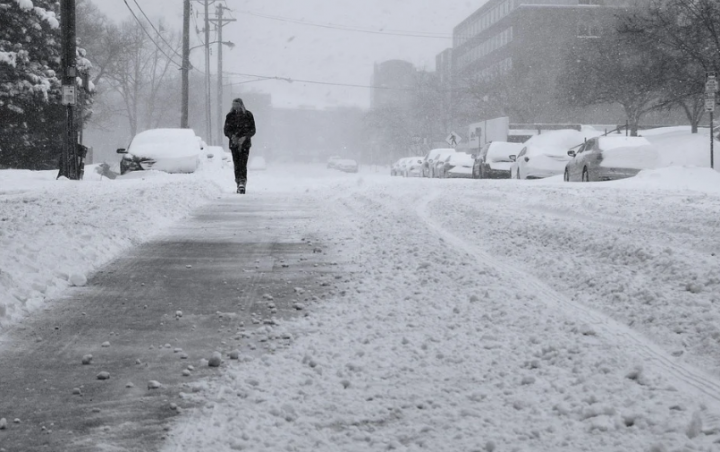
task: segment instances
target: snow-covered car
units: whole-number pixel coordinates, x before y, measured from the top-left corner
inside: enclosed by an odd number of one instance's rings
[[[439,177],[448,178],[472,178],[472,173],[474,161],[473,156],[464,152],[457,152],[448,155],[439,173]]]
[[[423,161],[423,156],[415,156],[406,158],[402,166],[401,170],[403,176],[408,177],[422,177]]]
[[[567,154],[568,150],[585,141],[589,133],[599,134],[601,132],[582,132],[570,129],[548,131],[532,137],[524,143],[520,153],[516,156],[511,156],[512,164],[510,169],[512,178],[519,179],[538,179],[564,174],[566,163],[572,158]]]
[[[262,170],[266,170],[267,168],[267,164],[265,158],[261,156],[256,156],[251,158],[250,162],[248,165],[248,170],[255,171]]]
[[[566,165],[564,175],[564,181],[580,181],[584,182],[610,180],[632,177],[644,169],[655,169],[658,164],[658,154],[655,149],[645,137],[603,136],[590,139],[581,145],[568,151],[568,155],[572,158]]]
[[[393,176],[397,176],[401,175],[403,170],[402,169],[407,158],[400,158],[391,165],[390,171],[390,175]]]
[[[330,169],[335,169],[336,167],[336,162],[342,159],[342,157],[336,155],[328,158],[327,164],[327,168]]]
[[[351,159],[339,159],[341,160],[336,160],[334,164],[334,168],[344,172],[351,173],[358,173],[358,164],[355,160]]]
[[[514,143],[499,141],[493,141],[482,146],[479,153],[475,157],[472,174],[473,178],[486,179],[505,179],[510,178],[510,169],[513,163],[511,156],[517,156],[523,147],[523,143]]]
[[[457,152],[454,148],[436,148],[431,150],[430,150],[423,160],[423,177],[437,177],[436,172],[436,168],[438,161],[443,162],[447,158],[448,154]]]
[[[117,149],[117,153],[123,155],[120,162],[120,171],[122,175],[132,171],[157,170],[172,173],[192,173],[199,167],[203,151],[203,142],[192,129],[176,128],[162,128],[158,129],[150,129],[136,134],[127,148]]]

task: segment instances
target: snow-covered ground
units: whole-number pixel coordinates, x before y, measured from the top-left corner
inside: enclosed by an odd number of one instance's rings
[[[675,167],[642,172],[638,177],[609,183],[564,183],[558,178],[535,181],[499,180],[436,180],[390,177],[389,170],[345,174],[320,167],[280,168],[269,165],[267,171],[250,173],[250,195],[262,203],[264,192],[284,192],[316,204],[316,233],[339,262],[353,262],[352,271],[337,283],[333,296],[312,305],[308,315],[276,326],[271,335],[293,339],[275,343],[273,353],[227,365],[219,378],[198,385],[199,392],[185,394],[203,403],[179,416],[166,443],[166,451],[268,450],[327,451],[425,450],[482,451],[720,451],[720,174],[707,168]],[[185,176],[152,175],[112,181],[89,177],[83,182],[56,182],[49,173],[0,172],[0,291],[4,323],[18,321],[21,312],[30,312],[128,247],[138,245],[207,200],[233,195],[230,168],[209,167],[197,174]]]

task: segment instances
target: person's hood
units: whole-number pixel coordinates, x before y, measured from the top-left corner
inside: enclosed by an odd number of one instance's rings
[[[242,100],[238,99],[233,101],[232,111],[239,112],[245,113],[247,111]],[[238,107],[235,107],[237,103]]]

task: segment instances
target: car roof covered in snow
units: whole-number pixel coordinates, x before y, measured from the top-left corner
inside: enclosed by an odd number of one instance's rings
[[[174,128],[159,128],[146,130],[135,135],[128,149],[128,153],[138,156],[153,158],[165,158],[186,157],[194,155],[199,155],[201,151],[202,141],[195,133],[192,129]]]

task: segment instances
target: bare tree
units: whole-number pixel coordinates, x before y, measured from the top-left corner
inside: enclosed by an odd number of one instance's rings
[[[420,71],[416,74],[414,88],[411,98],[411,110],[408,116],[411,122],[408,127],[409,131],[413,138],[414,143],[431,143],[444,138],[445,134],[450,131],[449,116],[448,112],[443,110],[445,105],[443,101],[444,94],[441,89],[437,75],[426,71]]]
[[[171,33],[166,37],[161,38],[150,24],[132,20],[122,23],[118,29],[110,24],[105,28],[106,36],[100,41],[108,41],[104,51],[99,59],[98,68],[93,80],[100,85],[103,80],[108,87],[101,91],[106,112],[121,115],[127,119],[131,135],[135,135],[139,130],[157,127],[175,117],[177,99],[175,85],[179,85],[179,76],[172,69],[180,65],[175,55],[176,49],[167,43],[179,41],[178,36]],[[118,97],[112,96],[109,91],[116,93]]]
[[[675,69],[667,87],[666,97],[670,102],[681,107],[687,116],[694,134],[704,113],[704,82],[707,74],[713,72],[717,74],[720,70],[720,3],[716,0],[653,0],[648,9],[642,13],[626,17],[620,30],[636,35],[645,35],[644,39],[652,41],[664,54],[666,59],[675,61]]]
[[[608,103],[616,103],[623,107],[630,128],[631,135],[636,136],[639,124],[643,116],[649,112],[668,107],[669,101],[665,95],[668,79],[673,72],[673,62],[665,58],[649,38],[635,34],[620,33],[619,27],[608,31],[597,39],[586,39],[583,45],[578,45],[567,54],[565,69],[557,81],[565,88],[560,91],[559,98],[571,105],[586,106]]]
[[[372,144],[377,148],[377,154],[381,155],[385,155],[388,162],[399,157],[407,156],[413,145],[413,132],[411,128],[411,121],[409,117],[409,111],[403,109],[396,105],[384,105],[373,109],[367,113],[364,119],[365,128]]]
[[[390,160],[414,154],[425,153],[433,143],[441,140],[449,130],[449,112],[443,110],[447,106],[443,101],[443,97],[446,93],[442,91],[436,74],[424,71],[418,71],[415,75],[411,91],[406,102],[398,102],[379,106],[370,111],[365,117],[365,128],[371,141],[382,150],[382,153],[388,155]]]

